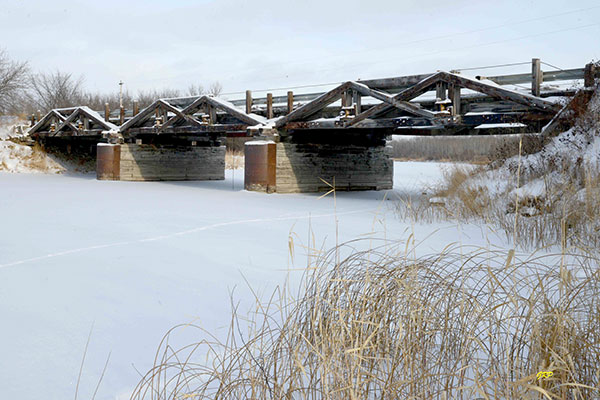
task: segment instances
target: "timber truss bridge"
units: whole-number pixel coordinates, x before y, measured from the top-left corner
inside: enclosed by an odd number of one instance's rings
[[[542,71],[540,59],[533,59],[531,74],[468,77],[458,73],[440,71],[436,73],[360,81],[348,81],[325,93],[295,94],[289,91],[286,96],[271,96],[253,99],[251,91],[247,91],[245,99],[229,101],[208,95],[192,97],[159,99],[140,111],[135,101],[131,110],[122,109],[116,116],[106,107],[104,115],[85,106],[52,110],[33,125],[29,132],[34,139],[90,139],[102,142],[119,135],[126,142],[142,141],[179,142],[213,141],[226,136],[252,136],[275,130],[284,135],[300,131],[377,132],[385,135],[396,134],[425,135],[443,134],[447,135],[528,132],[540,132],[577,92],[572,83],[586,79],[585,87],[598,74],[592,63],[583,68],[548,72]]]
[[[129,111],[122,107],[114,113],[106,105],[104,115],[85,106],[52,110],[33,124],[29,132],[32,138],[48,146],[65,146],[69,153],[73,149],[96,157],[97,179],[122,180],[219,180],[225,178],[225,148],[222,144],[223,138],[239,137],[260,138],[245,144],[244,186],[249,190],[272,192],[317,192],[331,189],[330,182],[339,190],[387,190],[393,188],[394,165],[387,142],[391,135],[468,135],[522,133],[540,133],[544,135],[567,126],[575,111],[584,109],[598,75],[595,64],[587,64],[585,68],[542,72],[540,59],[533,59],[531,74],[470,77],[457,72],[440,71],[429,74],[344,82],[324,93],[295,94],[289,90],[286,95],[274,97],[270,92],[263,98],[253,98],[251,91],[246,91],[246,98],[229,100],[206,95],[190,97],[158,99],[141,110],[135,102]]]

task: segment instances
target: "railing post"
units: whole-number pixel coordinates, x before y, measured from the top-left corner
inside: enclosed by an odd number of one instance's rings
[[[136,99],[134,102],[133,100],[133,116],[136,116],[139,112],[139,103]]]
[[[587,63],[585,67],[584,74],[584,87],[585,87],[589,88],[594,86],[595,81],[596,69],[595,64],[591,63]]]
[[[267,109],[267,119],[272,119],[274,115],[273,114],[273,97],[272,93],[267,93],[266,103]]]
[[[109,122],[110,116],[110,110],[109,103],[105,103],[105,121]]]
[[[541,61],[537,58],[532,58],[532,82],[531,91],[533,96],[539,97],[541,92],[541,84],[543,80],[543,74],[541,68]]]
[[[124,124],[125,112],[124,106],[120,106],[120,125],[122,125]]]
[[[293,107],[294,99],[293,91],[288,91],[287,94],[287,112],[288,114],[292,112],[293,111]]]
[[[250,114],[252,111],[252,101],[253,103],[252,96],[252,92],[249,90],[247,90],[246,93],[246,114]]]

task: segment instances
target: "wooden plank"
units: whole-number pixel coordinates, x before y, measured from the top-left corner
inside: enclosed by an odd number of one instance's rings
[[[104,120],[108,122],[110,119],[110,108],[109,103],[105,103],[105,108],[104,113],[105,111],[105,116]]]
[[[541,67],[541,62],[539,58],[532,58],[532,70],[531,91],[532,95],[538,97],[540,96],[541,89],[541,85],[543,78]]]
[[[132,116],[136,116],[139,112],[139,103],[136,99],[134,102],[133,100],[133,111]]]

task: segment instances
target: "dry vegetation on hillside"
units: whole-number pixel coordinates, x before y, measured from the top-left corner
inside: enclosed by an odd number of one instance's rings
[[[600,95],[597,90],[589,104],[572,128],[553,137],[537,152],[536,146],[527,146],[522,143],[520,153],[511,157],[500,157],[490,165],[477,168],[456,167],[447,172],[444,184],[438,189],[433,203],[402,199],[398,207],[400,216],[421,219],[450,219],[462,221],[479,221],[498,226],[518,244],[541,247],[558,244],[597,247],[600,243]]]

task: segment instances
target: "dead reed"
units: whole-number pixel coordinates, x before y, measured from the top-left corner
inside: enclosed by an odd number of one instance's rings
[[[226,169],[244,169],[244,155],[243,151],[235,150],[231,149],[227,149],[225,156],[225,165]]]
[[[353,251],[339,262],[340,248],[333,249],[308,268],[304,278],[302,294],[294,300],[285,287],[280,289],[264,302],[257,301],[256,312],[247,317],[239,315],[234,305],[227,339],[222,343],[213,337],[178,349],[170,347],[169,338],[180,328],[175,328],[165,336],[157,352],[154,367],[142,378],[131,399],[430,399],[586,399],[599,398],[600,378],[600,276],[598,258],[585,254],[572,254],[516,256],[514,251],[504,252],[485,249],[446,248],[428,257],[415,258],[404,248],[386,243],[381,247],[365,251]],[[551,377],[538,379],[538,372],[553,372]]]

